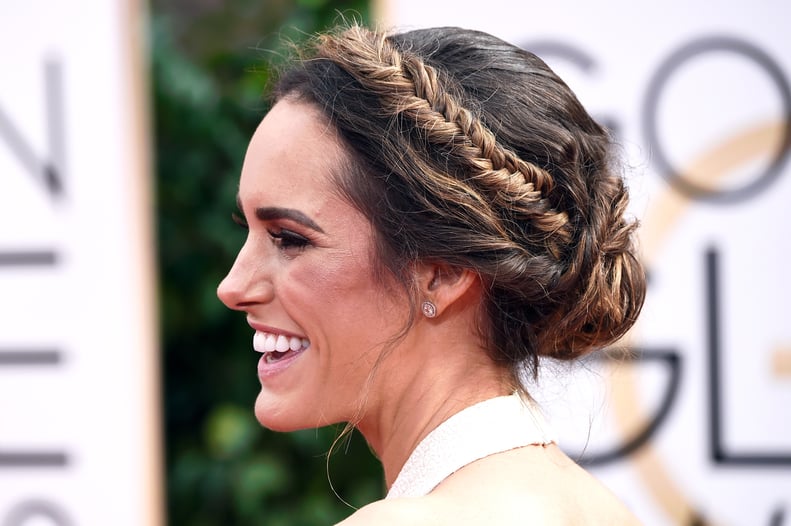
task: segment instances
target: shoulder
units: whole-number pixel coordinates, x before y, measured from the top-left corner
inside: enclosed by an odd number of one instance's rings
[[[363,526],[368,525],[387,526],[408,524],[416,526],[431,525],[442,525],[441,518],[433,508],[426,503],[427,497],[420,498],[381,500],[364,506],[336,526]]]
[[[384,526],[408,524],[412,526],[460,526],[485,524],[510,525],[539,524],[543,526],[564,526],[572,524],[605,525],[616,524],[625,526],[640,525],[638,521],[619,500],[600,483],[554,447],[529,447],[494,455],[469,464],[448,478],[430,494],[424,497],[395,499],[378,501],[361,508],[338,526]]]
[[[497,524],[523,524],[564,525],[573,524],[604,525],[617,524],[625,526],[640,525],[638,521],[617,497],[599,481],[569,458],[555,445],[545,446],[529,446],[490,456],[464,467],[441,484],[432,495],[446,495],[460,503],[471,502],[489,509],[492,515],[498,518]]]
[[[397,499],[377,501],[362,508],[342,522],[337,526],[402,526],[406,524],[413,526],[454,526],[477,525],[489,523],[502,525],[511,524],[524,524],[525,517],[523,513],[518,522],[504,521],[501,510],[494,510],[489,506],[468,501],[464,502],[451,496],[431,494],[423,497]]]
[[[626,511],[613,513],[613,509],[602,516],[596,512],[589,515],[579,513],[579,509],[574,504],[551,498],[547,499],[540,495],[511,495],[492,501],[486,498],[470,500],[429,495],[424,497],[387,500],[377,501],[360,509],[336,526],[402,526],[406,524],[413,526],[461,526],[487,524],[522,526],[528,524],[547,526],[565,526],[576,524],[639,526],[639,522]]]

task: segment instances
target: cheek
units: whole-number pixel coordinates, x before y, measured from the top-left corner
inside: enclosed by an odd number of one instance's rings
[[[323,253],[316,251],[312,254],[303,254],[299,259],[292,262],[283,282],[281,300],[289,303],[300,302],[300,307],[322,318],[335,316],[335,319],[322,319],[324,323],[339,323],[347,321],[349,313],[366,309],[366,297],[379,296],[378,287],[372,278],[370,266],[357,258],[344,254]],[[345,319],[337,319],[338,315]],[[320,320],[304,320],[307,322]]]
[[[353,253],[322,253],[317,250],[313,257],[293,262],[281,289],[281,301],[293,319],[314,337],[326,338],[325,345],[355,348],[357,352],[378,347],[401,330],[408,317],[408,305],[403,296],[381,285],[374,277],[372,267],[368,259]]]

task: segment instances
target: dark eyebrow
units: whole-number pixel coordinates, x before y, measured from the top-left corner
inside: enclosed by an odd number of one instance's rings
[[[258,219],[264,221],[282,219],[288,219],[321,233],[324,233],[323,229],[305,214],[299,210],[286,208],[274,207],[260,207],[255,210],[256,215]]]
[[[321,227],[305,214],[299,210],[279,207],[260,207],[255,210],[256,217],[262,221],[267,221],[281,219],[288,219],[303,225],[316,231],[321,233],[325,233]],[[240,197],[236,195],[236,203],[239,210],[243,210]]]

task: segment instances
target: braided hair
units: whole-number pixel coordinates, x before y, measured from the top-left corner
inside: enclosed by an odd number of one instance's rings
[[[415,286],[411,271],[416,261],[437,261],[476,272],[483,284],[485,310],[480,330],[492,358],[517,370],[526,365],[535,375],[539,355],[571,360],[615,341],[631,327],[640,311],[645,293],[645,276],[633,248],[632,235],[637,224],[624,217],[629,198],[622,177],[613,169],[610,135],[589,116],[570,89],[537,56],[485,33],[457,28],[434,28],[389,35],[355,25],[315,38],[298,63],[282,74],[274,91],[274,100],[290,97],[317,105],[347,145],[351,160],[336,181],[342,194],[370,219],[375,231],[376,263],[410,291]]]

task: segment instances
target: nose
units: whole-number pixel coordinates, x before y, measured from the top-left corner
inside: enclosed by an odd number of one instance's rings
[[[241,250],[228,274],[220,283],[217,290],[218,297],[228,308],[236,310],[244,310],[254,305],[271,301],[273,294],[273,289],[271,280],[263,265],[264,258],[255,258],[247,251],[245,246]]]

